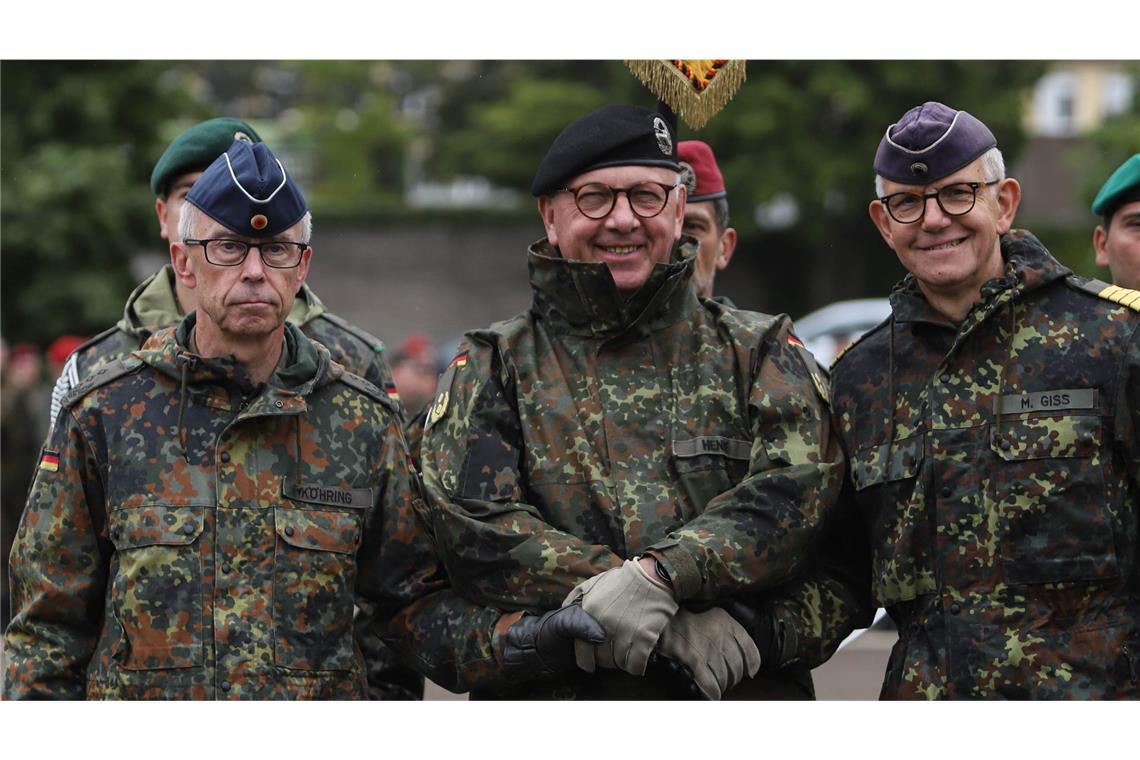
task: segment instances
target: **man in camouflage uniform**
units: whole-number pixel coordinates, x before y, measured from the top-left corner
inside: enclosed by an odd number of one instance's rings
[[[681,168],[681,182],[686,185],[687,193],[682,233],[698,240],[699,248],[694,264],[694,272],[691,281],[699,296],[712,298],[716,274],[728,267],[736,247],[737,231],[729,225],[729,205],[724,180],[711,147],[701,140],[680,141],[677,147],[678,158]]]
[[[832,407],[850,463],[851,482],[873,556],[867,571],[876,603],[888,609],[899,630],[882,689],[883,698],[1116,698],[1140,696],[1140,575],[1137,528],[1140,498],[1140,294],[1072,275],[1027,231],[1010,231],[1021,195],[1017,181],[1007,177],[992,131],[970,114],[930,101],[912,109],[887,130],[874,161],[877,199],[870,204],[870,217],[909,273],[891,292],[892,317],[849,349],[832,367]]]
[[[1127,160],[1112,174],[1099,191],[1092,205],[1092,211],[1103,218],[1103,224],[1095,227],[1093,241],[1097,264],[1109,268],[1115,285],[1131,289],[1140,289],[1140,152]]]
[[[126,360],[108,365],[70,393],[41,458],[12,553],[13,598],[17,612],[5,635],[7,663],[4,691],[6,698],[363,698],[368,694],[365,665],[353,627],[353,604],[363,598],[375,605],[375,623],[410,663],[446,688],[467,689],[483,680],[515,679],[573,667],[573,635],[603,640],[603,631],[582,612],[527,617],[471,606],[452,592],[419,520],[423,507],[402,435],[399,410],[386,393],[332,361],[327,349],[285,320],[309,267],[311,220],[300,192],[266,145],[237,141],[209,167],[187,196],[178,241],[171,244],[172,269],[181,284],[195,291],[198,307],[176,326],[160,329]]]
[[[527,253],[534,299],[530,312],[467,335],[442,379],[427,419],[421,459],[437,538],[454,584],[474,601],[519,611],[579,602],[605,626],[610,643],[597,648],[579,642],[578,663],[586,671],[524,690],[476,692],[475,696],[611,698],[658,698],[684,694],[666,660],[680,664],[707,696],[715,698],[755,672],[761,658],[772,696],[811,695],[810,674],[783,680],[785,636],[762,599],[748,634],[723,608],[808,570],[826,517],[840,485],[843,462],[829,430],[825,392],[813,361],[791,331],[790,321],[699,300],[690,284],[697,244],[680,233],[685,203],[671,132],[661,116],[632,106],[607,106],[571,124],[554,142],[531,185],[548,235]],[[829,593],[802,617],[818,629],[838,597]]]
[[[53,425],[65,397],[76,386],[103,367],[126,356],[159,329],[175,324],[196,307],[196,293],[178,282],[169,263],[138,285],[126,301],[122,319],[114,326],[91,339],[71,354],[53,388],[51,415]],[[186,196],[203,171],[237,139],[254,143],[262,141],[256,131],[243,121],[232,118],[215,118],[193,125],[173,140],[156,163],[150,179],[161,238],[173,243],[177,240],[180,212]],[[399,402],[382,341],[330,312],[307,284],[302,284],[287,318],[308,336],[327,347],[333,360],[385,391]],[[365,635],[362,640],[369,669],[370,693],[373,699],[422,699],[424,686],[422,676],[399,661],[376,637]],[[369,614],[361,614],[358,621],[362,631],[367,629]]]

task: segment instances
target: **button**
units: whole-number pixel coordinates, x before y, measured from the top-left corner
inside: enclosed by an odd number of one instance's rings
[[[184,534],[189,535],[193,534],[196,530],[196,526],[193,522],[184,524],[182,531]]]
[[[232,567],[228,564],[224,564],[221,566],[221,570],[223,574],[228,574],[232,571]]]
[[[952,490],[949,486],[945,486],[941,489],[940,494],[942,498],[949,498],[952,492]]]
[[[223,691],[228,692],[231,690],[231,682],[223,680],[220,685],[220,687]]]
[[[231,459],[229,452],[221,452],[220,458],[223,463],[228,463]]]
[[[293,536],[295,531],[292,527],[286,527],[284,532],[286,536],[292,537]]]
[[[951,604],[950,609],[951,614],[958,615],[961,611],[961,605],[955,602]]]
[[[277,400],[275,401],[275,405],[278,409],[283,408],[284,404],[285,403],[281,400]]]
[[[1011,447],[1011,442],[1007,439],[1002,439],[1000,445],[1001,449],[1004,451],[1009,451]]]
[[[942,375],[941,375],[940,379],[943,384],[949,384],[952,377],[948,374],[944,374]]]

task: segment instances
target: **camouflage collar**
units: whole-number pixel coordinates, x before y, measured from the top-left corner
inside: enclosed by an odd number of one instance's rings
[[[124,308],[124,314],[116,325],[123,331],[137,338],[142,339],[162,328],[177,322],[183,317],[177,298],[174,282],[174,275],[171,265],[167,264],[137,286],[130,295]]]
[[[243,367],[233,356],[208,358],[201,357],[190,349],[189,337],[196,323],[196,312],[192,312],[177,324],[155,332],[135,354],[141,360],[163,374],[195,386],[214,385],[229,386],[248,398],[259,390],[250,381]],[[293,324],[286,323],[283,359],[275,373],[269,378],[267,385],[293,395],[306,396],[314,389],[331,381],[329,355],[327,349],[311,341]]]
[[[528,249],[528,261],[533,297],[532,310],[554,330],[574,335],[607,339],[630,332],[653,331],[687,318],[698,304],[690,282],[698,244],[695,239],[684,235],[674,249],[669,264],[656,264],[645,285],[627,300],[618,290],[606,265],[565,259],[544,237]]]
[[[325,312],[326,308],[324,304],[308,286],[304,283],[297,294],[290,312],[287,318],[289,322],[302,327]]]
[[[967,317],[965,322],[976,323],[984,320],[984,316],[992,312],[992,306],[1049,284],[1071,274],[1071,270],[1057,261],[1037,238],[1026,230],[1014,230],[1000,238],[1001,253],[1006,266],[1004,275],[984,283],[981,290],[982,298]],[[923,295],[913,274],[909,274],[895,285],[889,297],[895,322],[925,322],[954,327],[950,320],[936,311]],[[1013,291],[1007,298],[1002,296],[1008,291]]]

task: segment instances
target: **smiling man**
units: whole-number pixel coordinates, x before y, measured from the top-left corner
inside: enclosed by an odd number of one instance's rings
[[[900,631],[881,691],[884,698],[1135,698],[1140,695],[1140,588],[1137,562],[1140,478],[1140,294],[1073,275],[1029,232],[1011,230],[1020,199],[1020,184],[1005,175],[1003,159],[990,128],[969,113],[931,101],[910,110],[888,128],[875,155],[876,197],[868,208],[874,224],[909,274],[891,292],[892,317],[852,346],[832,367],[832,409],[850,464],[850,482],[873,554],[866,572],[876,603],[887,609]]]
[[[808,669],[785,670],[783,625],[761,600],[751,604],[761,612],[747,631],[724,610],[736,599],[771,588],[805,570],[840,483],[842,464],[828,426],[826,396],[816,366],[791,331],[790,321],[699,300],[691,285],[697,241],[682,235],[686,198],[672,133],[661,115],[633,106],[609,105],[572,123],[554,140],[531,185],[547,235],[527,252],[534,302],[527,313],[468,334],[443,377],[427,417],[422,456],[436,539],[457,587],[475,601],[509,610],[537,610],[579,603],[607,628],[607,645],[577,647],[581,672],[520,690],[480,692],[475,696],[611,698],[662,698],[677,694],[677,666],[690,675],[706,697],[720,697],[758,671],[768,697],[812,695]],[[816,605],[814,620],[830,617]]]

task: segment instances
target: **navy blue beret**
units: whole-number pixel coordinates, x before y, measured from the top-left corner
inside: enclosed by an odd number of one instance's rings
[[[242,141],[234,141],[227,151],[217,158],[194,184],[185,199],[237,235],[256,238],[268,237],[288,229],[301,220],[308,209],[303,196],[280,162],[265,143],[252,144]]]
[[[588,171],[604,167],[627,165],[658,166],[675,170],[680,169],[676,154],[674,136],[664,116],[647,109],[630,105],[610,104],[574,121],[557,136],[539,166],[531,186],[532,196],[541,196],[562,188],[571,178]]]
[[[899,121],[888,128],[879,145],[874,161],[874,171],[885,179],[907,184],[925,184],[947,176],[969,164],[997,144],[996,138],[985,124],[967,112],[955,110],[941,103],[930,101],[906,111]]]

